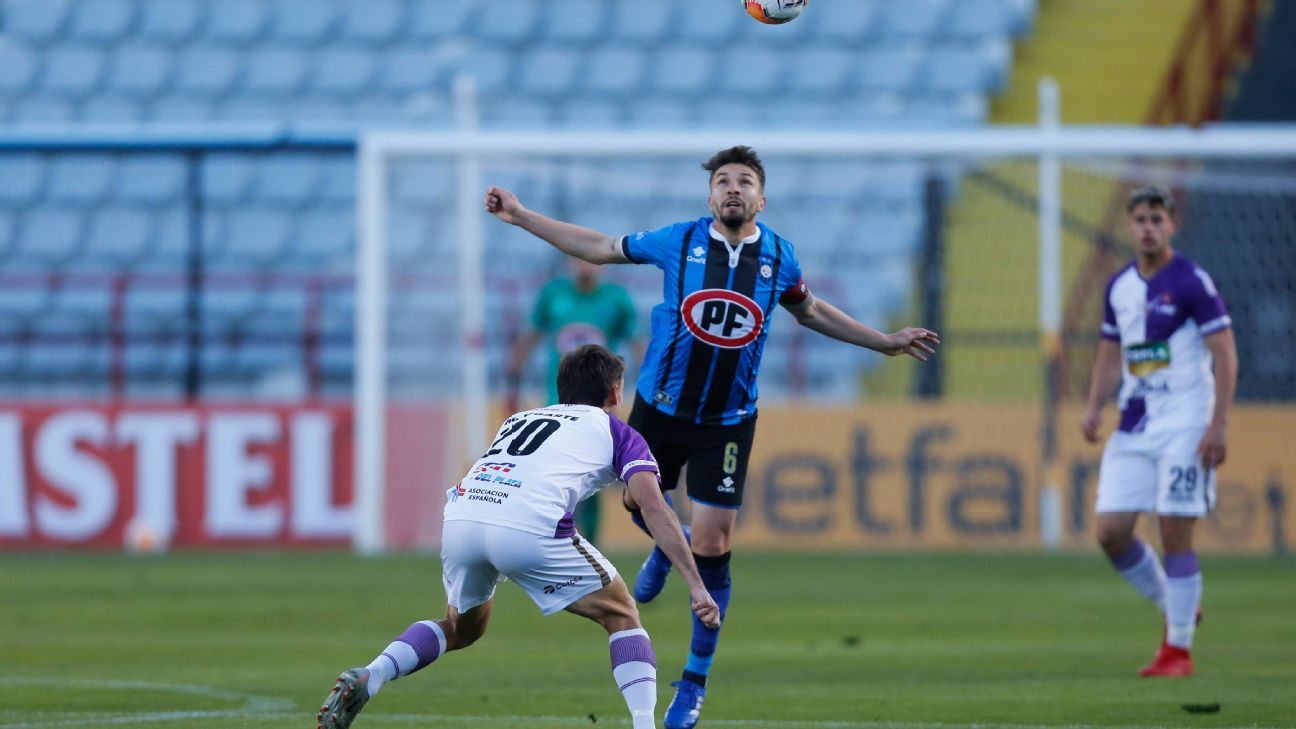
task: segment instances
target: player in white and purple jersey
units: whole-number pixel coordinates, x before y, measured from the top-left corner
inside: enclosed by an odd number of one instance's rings
[[[689,586],[693,611],[703,622],[718,628],[721,611],[704,586],[677,519],[660,492],[658,466],[641,435],[610,413],[621,404],[624,360],[600,345],[583,345],[561,359],[557,379],[560,404],[518,413],[505,420],[489,449],[448,493],[442,541],[443,580],[448,600],[444,619],[415,621],[368,665],[343,671],[317,717],[319,729],[345,729],[383,684],[424,668],[446,652],[468,647],[485,633],[497,584],[508,577],[521,587],[546,615],[565,610],[598,622],[608,631],[613,675],[630,709],[633,729],[655,728],[656,658],[627,587],[613,565],[578,533],[571,518],[577,504],[613,481],[622,481],[640,507],[659,546],[671,556]]]
[[[1098,540],[1116,569],[1142,594],[1156,603],[1165,616],[1166,633],[1154,660],[1139,672],[1144,676],[1187,676],[1193,671],[1190,649],[1200,611],[1202,578],[1192,538],[1196,520],[1209,512],[1215,501],[1215,468],[1225,461],[1227,418],[1236,386],[1237,354],[1227,308],[1209,275],[1170,246],[1178,225],[1172,195],[1160,187],[1143,187],[1132,192],[1127,203],[1129,232],[1135,243],[1137,258],[1112,278],[1107,286],[1104,317],[1082,429],[1090,443],[1098,440],[1102,405],[1119,384],[1120,423],[1106,444],[1100,469],[1096,514]],[[1140,512],[1158,514],[1164,561],[1133,533]]]

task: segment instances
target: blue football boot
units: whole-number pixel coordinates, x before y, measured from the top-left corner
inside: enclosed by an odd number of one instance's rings
[[[659,547],[655,546],[639,570],[633,588],[633,596],[640,603],[648,603],[657,597],[664,588],[667,577],[672,567],[670,560]],[[686,539],[691,539],[691,528],[683,525],[682,529]]]
[[[706,693],[706,688],[688,680],[681,680],[670,684],[676,688],[676,693],[666,712],[664,719],[664,729],[693,729],[697,724],[700,717],[700,712]]]

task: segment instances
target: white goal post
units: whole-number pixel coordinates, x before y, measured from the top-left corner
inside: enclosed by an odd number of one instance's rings
[[[389,174],[393,159],[434,158],[447,162],[454,171],[453,198],[457,296],[462,311],[460,324],[462,422],[458,426],[465,457],[482,452],[490,427],[483,344],[485,295],[483,247],[483,161],[528,157],[596,158],[651,158],[666,155],[691,155],[700,159],[733,144],[752,143],[764,157],[782,154],[821,159],[896,158],[967,162],[993,158],[1031,159],[1038,163],[1039,332],[1044,362],[1054,355],[1062,321],[1061,250],[1063,176],[1058,161],[1074,158],[1296,158],[1296,129],[1289,127],[1203,128],[1073,127],[1047,122],[1039,126],[951,130],[841,131],[738,129],[719,131],[486,131],[474,129],[469,116],[458,130],[370,132],[359,143],[357,290],[356,294],[355,475],[357,518],[354,547],[364,554],[387,548],[383,524],[386,472],[389,267]],[[1043,511],[1056,511],[1057,475],[1046,457]],[[1054,546],[1058,542],[1056,513],[1041,515],[1041,543]]]

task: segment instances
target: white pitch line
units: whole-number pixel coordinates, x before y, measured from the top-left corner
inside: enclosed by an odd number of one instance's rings
[[[822,720],[740,720],[708,719],[708,727],[743,729],[754,726],[764,729],[796,728],[807,729],[1179,729],[1171,726],[1100,725],[1082,724],[1020,724]],[[232,718],[259,720],[298,720],[310,712],[231,710],[227,711],[180,711],[122,714],[97,714],[93,717],[14,724],[0,724],[0,729],[55,729],[62,727],[93,725],[119,725],[168,721]],[[587,717],[581,716],[461,715],[431,714],[384,714],[375,712],[365,714],[367,723],[426,724],[449,722],[490,725],[517,724],[526,726],[545,725],[576,727],[592,724]],[[628,720],[618,717],[599,719],[613,726],[628,725]],[[1253,725],[1245,727],[1218,727],[1214,729],[1282,729],[1277,727],[1262,727]]]
[[[231,718],[259,720],[296,720],[309,715],[310,711],[287,711],[295,705],[292,700],[221,689],[206,685],[157,683],[144,681],[0,676],[0,685],[31,685],[161,691],[239,702],[244,704],[238,709],[140,712],[86,712],[71,716],[75,712],[60,712],[67,718],[0,723],[0,729],[50,729],[94,725],[121,725]],[[1172,726],[1097,725],[1085,724],[1021,724],[823,720],[775,720],[707,719],[707,727],[739,729],[1027,729],[1178,729]],[[451,722],[488,725],[517,724],[532,726],[539,724],[574,727],[592,724],[586,716],[459,715],[437,714],[385,714],[378,710],[365,713],[366,722],[395,724]],[[614,726],[628,725],[628,719],[618,716],[599,718]],[[1283,729],[1253,725],[1244,727],[1217,727],[1213,729]]]

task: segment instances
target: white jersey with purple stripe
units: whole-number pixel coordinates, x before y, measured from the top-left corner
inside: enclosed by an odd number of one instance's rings
[[[1170,262],[1149,279],[1142,278],[1134,262],[1111,278],[1107,287],[1102,336],[1121,345],[1123,378],[1119,398],[1121,413],[1120,430],[1126,432],[1146,432],[1197,426],[1209,422],[1214,404],[1213,358],[1203,338],[1232,326],[1227,310],[1210,276],[1186,257],[1176,253]]]
[[[626,481],[636,471],[658,472],[658,466],[640,433],[600,408],[586,405],[555,405],[514,414],[503,422],[488,451],[472,467],[462,481],[449,489],[444,515],[445,521],[464,520],[509,527],[544,536],[566,538],[575,534],[572,514],[577,504],[616,480]]]

